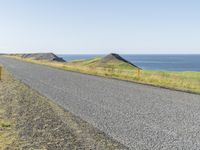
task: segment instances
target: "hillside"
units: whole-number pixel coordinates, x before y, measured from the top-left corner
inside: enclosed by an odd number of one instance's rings
[[[138,67],[130,62],[126,60],[119,55],[117,54],[112,53],[102,58],[95,58],[84,60],[73,61],[68,63],[68,65],[73,65],[86,67],[95,68],[100,68],[111,69],[128,70],[138,69],[140,67]]]
[[[22,58],[27,58],[37,60],[44,60],[53,61],[62,62],[66,62],[63,58],[59,57],[56,55],[52,53],[29,53],[27,54],[11,54],[11,56],[18,56]]]

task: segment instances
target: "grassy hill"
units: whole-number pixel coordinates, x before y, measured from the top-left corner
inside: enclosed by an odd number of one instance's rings
[[[91,68],[100,69],[117,69],[122,71],[123,70],[129,70],[138,69],[140,68],[135,65],[129,62],[118,55],[112,53],[102,58],[95,58],[83,60],[80,60],[69,62],[68,65],[72,65],[73,67],[73,65],[78,67],[79,66]]]

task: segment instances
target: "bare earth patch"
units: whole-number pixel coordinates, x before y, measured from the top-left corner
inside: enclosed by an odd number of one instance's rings
[[[63,109],[52,102],[37,92],[33,90],[19,81],[15,80],[10,74],[5,71],[3,73],[3,79],[0,83],[0,149],[7,149],[5,150],[14,149],[38,149],[59,150],[92,149],[104,150],[121,149],[128,149],[122,145],[106,135],[86,122],[75,116],[69,112]]]

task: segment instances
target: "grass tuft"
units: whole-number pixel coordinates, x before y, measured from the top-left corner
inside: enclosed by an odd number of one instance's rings
[[[3,121],[2,123],[1,121],[1,127],[6,128],[11,127],[11,122],[7,121]]]

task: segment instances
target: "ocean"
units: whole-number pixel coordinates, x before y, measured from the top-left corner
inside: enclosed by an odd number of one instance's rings
[[[125,54],[127,55],[121,55],[122,57],[136,65],[143,69],[148,70],[155,70],[174,71],[200,71],[200,54],[194,55],[151,55],[137,55],[129,54],[131,55]],[[62,54],[64,55],[58,55],[63,58],[67,61],[70,61],[82,59],[87,59],[97,57],[102,57],[106,55],[96,55],[92,54],[84,55],[68,55]]]

